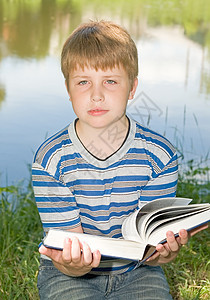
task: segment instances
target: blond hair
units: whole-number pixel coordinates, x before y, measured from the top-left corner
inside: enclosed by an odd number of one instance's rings
[[[90,67],[96,70],[100,69],[105,70],[109,68],[111,69],[116,66],[122,66],[127,73],[132,84],[138,73],[138,56],[136,46],[134,42],[126,30],[120,26],[114,23],[106,21],[91,21],[91,22],[83,24],[73,31],[64,44],[61,56],[61,69],[68,85],[69,77],[69,73],[79,67],[83,69],[86,67]]]

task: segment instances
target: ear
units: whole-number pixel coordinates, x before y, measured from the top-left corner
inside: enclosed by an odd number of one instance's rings
[[[65,81],[65,84],[67,92],[69,96],[70,97],[69,89],[68,83],[66,79]],[[70,102],[71,100],[69,97]]]
[[[138,85],[138,80],[139,79],[135,78],[132,86],[129,94],[129,99],[128,97],[129,100],[133,99]]]

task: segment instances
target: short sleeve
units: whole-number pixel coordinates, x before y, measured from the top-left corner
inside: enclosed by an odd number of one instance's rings
[[[47,172],[42,166],[35,162],[32,166],[32,181],[37,207],[40,215],[44,230],[47,231],[51,228],[70,229],[74,228],[80,225],[79,209],[77,206],[76,200],[74,196],[66,185]]]
[[[147,184],[148,185],[145,185],[141,192],[140,201],[151,201],[155,199],[169,197],[174,197],[176,196],[176,192],[178,176],[178,169],[177,156],[175,152],[174,154],[170,159],[162,168],[157,170],[153,169],[152,175],[150,179]]]

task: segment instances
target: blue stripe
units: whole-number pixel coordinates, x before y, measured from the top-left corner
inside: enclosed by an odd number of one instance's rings
[[[82,163],[73,164],[68,166],[63,167],[62,172],[65,173],[73,171],[79,169],[77,170],[82,170],[93,171],[95,170],[104,171],[102,170],[107,171],[114,168],[121,166],[134,166],[132,165],[139,166],[150,166],[151,168],[151,163],[147,161],[149,160],[140,159],[127,159],[121,161],[120,164],[118,162],[106,168],[102,168],[96,167],[90,164]],[[160,160],[156,159],[157,160],[153,160],[158,164],[158,167],[163,168],[164,166],[162,162]]]
[[[161,175],[174,173],[175,172],[178,170],[178,166],[173,166],[175,167],[171,167],[162,172]]]
[[[134,211],[133,208],[132,210],[117,212],[112,212],[108,214],[110,215],[105,216],[101,215],[95,216],[93,216],[89,214],[84,212],[80,212],[80,215],[86,217],[90,219],[98,222],[108,221],[111,219],[109,218],[115,217],[119,217],[124,215],[125,216]],[[101,213],[99,212],[98,212],[99,214]]]
[[[32,175],[40,176],[38,175],[43,176],[50,176],[48,172],[44,170],[34,169],[32,169]]]
[[[96,170],[100,170],[102,169],[93,166],[93,165],[85,163],[76,163],[78,164],[74,164],[63,167],[63,173],[67,173],[67,172],[79,169],[83,169]]]
[[[121,238],[122,236],[122,234],[120,233],[116,234],[115,234],[111,237],[116,238]]]
[[[148,165],[152,166],[152,164],[149,160],[148,162],[148,157],[151,157],[154,161],[155,162],[156,162],[159,168],[163,168],[164,166],[164,165],[160,159],[153,153],[146,149],[142,148],[133,148],[129,149],[128,153],[135,154],[145,154],[147,156],[145,160],[141,160],[144,161],[145,165]]]
[[[53,222],[48,223],[46,222],[42,222],[44,228],[53,228],[68,227],[72,227],[76,225],[79,225],[80,221],[80,219],[78,218],[72,221],[64,222],[53,223]]]
[[[135,175],[133,176],[118,176],[106,179],[101,179],[103,180],[97,179],[77,179],[68,183],[68,186],[83,185],[99,185],[103,186],[106,184],[111,184],[115,182],[124,182],[141,181],[147,181],[149,180],[149,176],[141,175]]]
[[[169,144],[171,143],[167,140],[168,139],[164,137],[160,134],[159,133],[152,130],[146,127],[145,127],[138,123],[136,123],[136,127],[147,133],[149,133],[153,135],[161,138],[161,139],[165,138],[163,139],[168,142]],[[145,135],[138,132],[137,131],[135,136],[138,134],[143,135],[141,136],[145,137]]]
[[[79,169],[80,170],[84,169],[88,171],[98,170],[101,171],[105,171],[110,170],[117,167],[127,165],[127,166],[138,165],[144,165],[149,166],[152,164],[150,163],[149,163],[147,159],[126,159],[119,162],[114,163],[111,165],[107,167],[101,168],[95,166],[91,164],[85,163],[79,163],[63,167],[63,173]],[[161,162],[159,162],[159,165],[161,165]]]
[[[173,193],[168,193],[164,195],[162,193],[161,196],[162,197],[158,196],[160,197],[154,196],[149,196],[141,195],[140,200],[140,201],[144,201],[149,202],[153,200],[155,200],[159,198],[173,197],[177,196],[176,195],[176,192],[171,192]]]
[[[45,202],[49,202],[49,206],[51,201],[51,203],[61,202],[62,201],[72,203],[76,203],[76,201],[74,197],[72,196],[65,196],[67,197],[63,196],[62,197],[60,196],[54,197],[46,196],[48,197],[42,196],[35,196],[36,202],[38,203]]]
[[[45,155],[42,161],[42,166],[45,168],[51,155],[55,153],[57,149],[58,150],[61,149],[63,145],[65,145],[69,144],[69,140],[62,140],[61,142],[53,146]]]
[[[53,208],[55,207],[45,208],[39,208],[38,206],[38,211],[41,213],[62,213],[66,212],[75,211],[75,209],[79,209],[78,208],[74,206],[69,206],[71,207],[59,207]]]
[[[60,170],[63,162],[65,162],[65,165],[67,160],[69,164],[72,163],[72,160],[74,165],[75,163],[75,159],[80,158],[81,158],[81,155],[79,153],[75,152],[72,154],[70,154],[61,156],[60,161],[58,162],[55,174],[56,179],[57,178],[59,178],[60,174]],[[64,166],[63,171],[65,168]]]
[[[37,157],[40,151],[44,151],[42,150],[54,140],[56,140],[56,139],[68,134],[68,126],[70,125],[67,126],[63,129],[57,133],[51,136],[47,139],[46,139],[44,143],[42,143],[36,152],[34,157],[34,161],[32,162],[36,162]],[[71,143],[70,139],[68,139],[68,142]]]
[[[92,206],[85,204],[78,204],[78,207],[83,209],[87,209],[91,211],[108,210],[113,207],[124,207],[133,206],[137,204],[138,203],[138,199],[135,199],[137,200],[126,202],[112,202],[108,205],[98,205]]]
[[[100,232],[102,234],[107,235],[111,235],[109,234],[113,232],[112,231],[118,230],[120,229],[121,231],[121,225],[116,225],[112,226],[108,229],[106,230],[102,230],[93,225],[88,224],[86,223],[82,223],[82,226],[84,230],[85,228],[91,230]],[[84,231],[85,233],[85,230]]]
[[[138,132],[136,132],[135,137],[138,138],[144,139],[149,142],[151,142],[155,144],[160,146],[162,148],[166,150],[170,156],[173,156],[174,152],[172,149],[170,142],[165,138],[163,138],[163,136],[147,128],[142,127],[137,124],[137,127],[141,128],[145,132],[147,132],[153,135],[155,137],[147,136]],[[164,142],[161,141],[161,139],[164,139]],[[160,137],[160,139],[157,138]],[[168,144],[166,143],[167,141],[168,143]]]
[[[145,191],[146,190],[158,190],[156,191],[160,190],[164,190],[170,188],[175,187],[177,183],[177,181],[175,181],[165,184],[153,185],[145,186],[143,190]]]
[[[110,195],[115,193],[116,194],[120,194],[120,193],[124,194],[124,196],[129,193],[134,192],[138,190],[138,187],[136,186],[132,186],[134,187],[128,187],[116,188],[106,189],[103,191],[95,191],[79,190],[75,190],[73,193],[74,195],[79,196],[99,196]]]
[[[64,184],[63,186],[62,183],[58,182],[44,181],[33,181],[33,186],[38,187],[36,186],[43,187],[63,187],[65,188]]]

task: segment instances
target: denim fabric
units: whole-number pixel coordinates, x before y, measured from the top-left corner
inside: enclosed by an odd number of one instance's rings
[[[173,299],[169,293],[169,288],[163,272],[160,267],[154,267],[143,265],[133,271],[118,275],[92,275],[88,274],[81,277],[70,277],[65,275],[56,269],[51,261],[43,259],[41,259],[38,280],[38,287],[41,300],[65,300],[69,299],[78,300],[86,299],[97,300],[105,299],[114,300],[135,300],[139,299],[146,300],[156,300],[160,299],[162,300]]]

